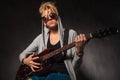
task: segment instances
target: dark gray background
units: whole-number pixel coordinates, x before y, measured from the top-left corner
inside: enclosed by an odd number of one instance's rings
[[[41,22],[40,15],[38,11],[40,5],[42,1],[48,1],[46,0],[6,0],[0,3],[0,32],[1,36],[0,40],[1,44],[0,47],[1,51],[0,56],[0,80],[14,80],[17,69],[20,64],[19,61],[19,55],[32,41],[37,35],[41,33]],[[65,28],[71,28],[75,30],[79,33],[88,33],[93,32],[100,29],[108,28],[114,26],[118,27],[119,29],[120,21],[120,4],[118,1],[114,1],[108,0],[109,1],[101,0],[71,0],[56,0],[56,4],[58,8],[63,24]],[[85,53],[79,63],[79,66],[77,70],[77,76],[82,80],[120,80],[120,36],[118,33],[117,35],[113,35],[100,39],[93,39],[89,41],[84,50]]]

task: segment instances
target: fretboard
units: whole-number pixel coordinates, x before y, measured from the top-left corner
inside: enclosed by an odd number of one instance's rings
[[[65,45],[61,48],[58,48],[58,49],[51,52],[45,55],[44,55],[42,59],[43,59],[43,61],[48,59],[62,52],[71,48],[75,46],[75,42],[72,42],[72,43]],[[90,34],[85,37],[88,39],[92,38],[92,35]]]

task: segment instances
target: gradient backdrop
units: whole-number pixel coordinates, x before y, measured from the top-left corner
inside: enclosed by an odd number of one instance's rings
[[[32,41],[35,37],[41,33],[41,22],[40,15],[38,11],[40,5],[42,1],[49,1],[47,0],[5,0],[0,3],[0,32],[1,36],[0,41],[1,42],[0,49],[1,49],[0,56],[0,80],[14,80],[17,69],[20,64],[19,59],[19,55]],[[109,0],[108,1],[102,0],[72,0],[56,0],[56,4],[58,8],[63,24],[65,28],[71,28],[75,30],[79,33],[84,33],[89,34],[87,33],[93,32],[100,29],[108,28],[114,26],[120,28],[120,5],[119,1],[115,1]],[[84,54],[77,67],[77,75],[79,79],[80,80],[120,80],[120,34],[116,34],[118,35],[113,35],[100,39],[93,39],[89,41],[84,50]]]

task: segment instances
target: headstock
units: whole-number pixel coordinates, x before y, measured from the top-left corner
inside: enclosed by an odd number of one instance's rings
[[[119,33],[119,29],[116,27],[109,27],[111,28],[102,29],[104,30],[99,30],[93,33],[91,33],[92,38],[101,38],[111,35]]]

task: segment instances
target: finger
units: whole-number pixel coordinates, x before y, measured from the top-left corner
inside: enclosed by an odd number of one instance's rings
[[[83,36],[84,41],[86,41],[86,37],[84,33]]]
[[[33,72],[35,72],[35,70],[32,66],[30,67]]]
[[[34,65],[40,65],[40,63],[34,62],[32,60],[31,64]]]
[[[86,37],[85,34],[82,34],[82,38],[84,42],[86,41]]]
[[[83,39],[83,34],[80,34],[79,38],[79,42],[80,40],[82,43]]]
[[[85,37],[84,39],[85,35],[86,34],[79,34],[75,39],[76,42],[80,42],[84,41]]]
[[[35,52],[33,52],[31,56],[33,57],[35,54]]]
[[[75,43],[77,41],[77,37],[75,37]]]
[[[78,35],[75,40],[77,43],[78,41]]]
[[[29,57],[33,57],[35,55],[34,51]]]
[[[40,65],[40,63],[35,62],[31,61],[30,60],[30,65]]]
[[[40,59],[39,58],[39,57],[33,57],[32,60]]]
[[[81,34],[76,37],[76,42],[80,42],[81,40]]]
[[[39,68],[39,67],[35,65],[30,65],[34,68]]]
[[[81,35],[82,34],[78,35],[77,40],[80,41],[81,41]]]
[[[75,42],[78,42],[78,36],[75,37]]]

